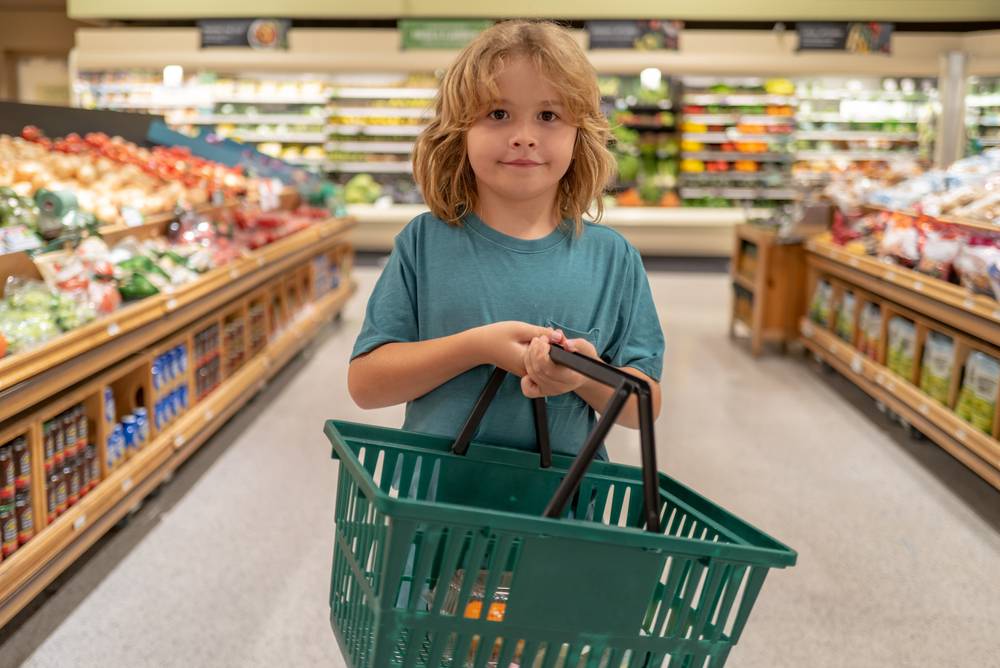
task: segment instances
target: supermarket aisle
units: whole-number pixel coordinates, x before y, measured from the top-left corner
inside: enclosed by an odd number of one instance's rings
[[[721,275],[653,274],[652,281],[668,341],[664,412],[658,424],[660,467],[799,550],[800,566],[772,574],[730,665],[739,668],[947,665],[977,667],[997,665],[995,625],[1000,613],[1000,513],[997,493],[932,444],[907,441],[849,385],[821,374],[795,357],[754,360],[726,339],[727,279]],[[365,413],[352,407],[344,382],[347,359],[376,270],[359,268],[360,290],[343,318],[302,360],[286,371],[187,465],[164,491],[93,553],[0,647],[1,665],[54,666],[342,666],[327,619],[326,600],[331,556],[335,471],[321,428],[323,418],[335,416],[394,425],[401,421],[401,408]],[[615,431],[609,443],[612,458],[638,464],[635,432]]]

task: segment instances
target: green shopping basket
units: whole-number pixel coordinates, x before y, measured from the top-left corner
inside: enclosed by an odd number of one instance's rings
[[[495,371],[457,440],[342,421],[327,421],[325,429],[340,465],[337,493],[335,543],[330,595],[331,623],[345,659],[351,668],[664,668],[715,668],[723,666],[744,628],[769,568],[793,566],[797,553],[656,469],[649,384],[600,362],[553,346],[552,359],[614,388],[615,393],[577,458],[550,454],[543,399],[534,401],[540,455],[478,443],[469,451],[471,437],[506,373]],[[643,468],[592,460],[628,397],[638,397]]]

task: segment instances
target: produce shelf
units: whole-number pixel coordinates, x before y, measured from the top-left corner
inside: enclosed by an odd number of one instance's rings
[[[246,256],[201,275],[198,280],[137,302],[62,335],[36,348],[0,359],[0,423],[58,391],[96,374],[121,360],[130,353],[163,337],[166,331],[196,320],[245,291],[315,254],[318,248],[328,246],[341,239],[355,223],[349,219],[330,219],[313,225],[306,229],[250,253]]]
[[[87,495],[0,564],[0,628],[9,621],[63,571],[150,493],[187,459],[241,407],[262,389],[267,380],[281,369],[297,351],[304,347],[319,328],[339,312],[357,287],[346,278],[341,287],[304,308],[289,326],[207,397],[193,406],[143,448],[109,474]],[[122,369],[136,361],[128,360],[88,383],[93,392]]]
[[[948,408],[934,400],[920,389],[884,366],[869,358],[831,332],[804,318],[801,322],[802,342],[808,349],[872,397],[883,403],[1000,491],[1000,442],[970,425]]]
[[[1000,346],[1000,302],[983,295],[977,295],[964,288],[903,267],[887,264],[875,258],[850,253],[826,239],[816,238],[807,242],[805,249],[814,256],[811,260],[819,270],[950,326],[959,331],[968,333],[994,345]]]

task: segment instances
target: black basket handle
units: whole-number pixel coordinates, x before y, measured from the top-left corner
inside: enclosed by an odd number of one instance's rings
[[[614,392],[601,416],[544,512],[545,517],[555,518],[560,516],[569,500],[577,491],[587,469],[630,396],[637,396],[643,473],[644,503],[642,516],[646,530],[659,533],[659,501],[651,389],[646,381],[600,361],[575,352],[570,352],[555,344],[550,344],[550,359],[611,388]],[[507,373],[496,367],[451,449],[456,454],[465,455],[475,432]],[[541,454],[541,466],[545,468],[551,466],[551,453],[544,399],[533,399],[536,432]]]

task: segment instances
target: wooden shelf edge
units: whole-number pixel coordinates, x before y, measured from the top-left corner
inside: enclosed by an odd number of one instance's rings
[[[876,205],[863,205],[862,209],[872,212],[881,212],[904,215],[913,218],[928,218],[941,223],[959,226],[979,231],[994,232],[992,233],[1000,232],[1000,227],[984,221],[978,221],[947,216],[932,216],[911,211],[900,210],[896,210]]]
[[[918,424],[923,432],[1000,490],[1000,442],[977,430],[951,411],[887,368],[868,358],[832,333],[803,317],[801,328],[803,345],[829,363],[839,372],[869,394],[886,403],[892,402],[894,410],[913,424]]]
[[[339,312],[356,290],[356,282],[345,276],[345,284],[304,308],[279,336],[207,398],[200,402],[131,459],[111,473],[89,494],[0,565],[0,629],[82,552],[95,542],[169,473],[183,462],[272,376],[279,371],[296,352],[307,345],[322,324]],[[71,554],[71,559],[60,559],[65,554]],[[174,456],[177,451],[183,451],[183,457]],[[114,514],[113,522],[104,521]]]
[[[732,282],[744,289],[752,293],[754,293],[756,289],[754,280],[746,275],[735,273],[732,276]]]

